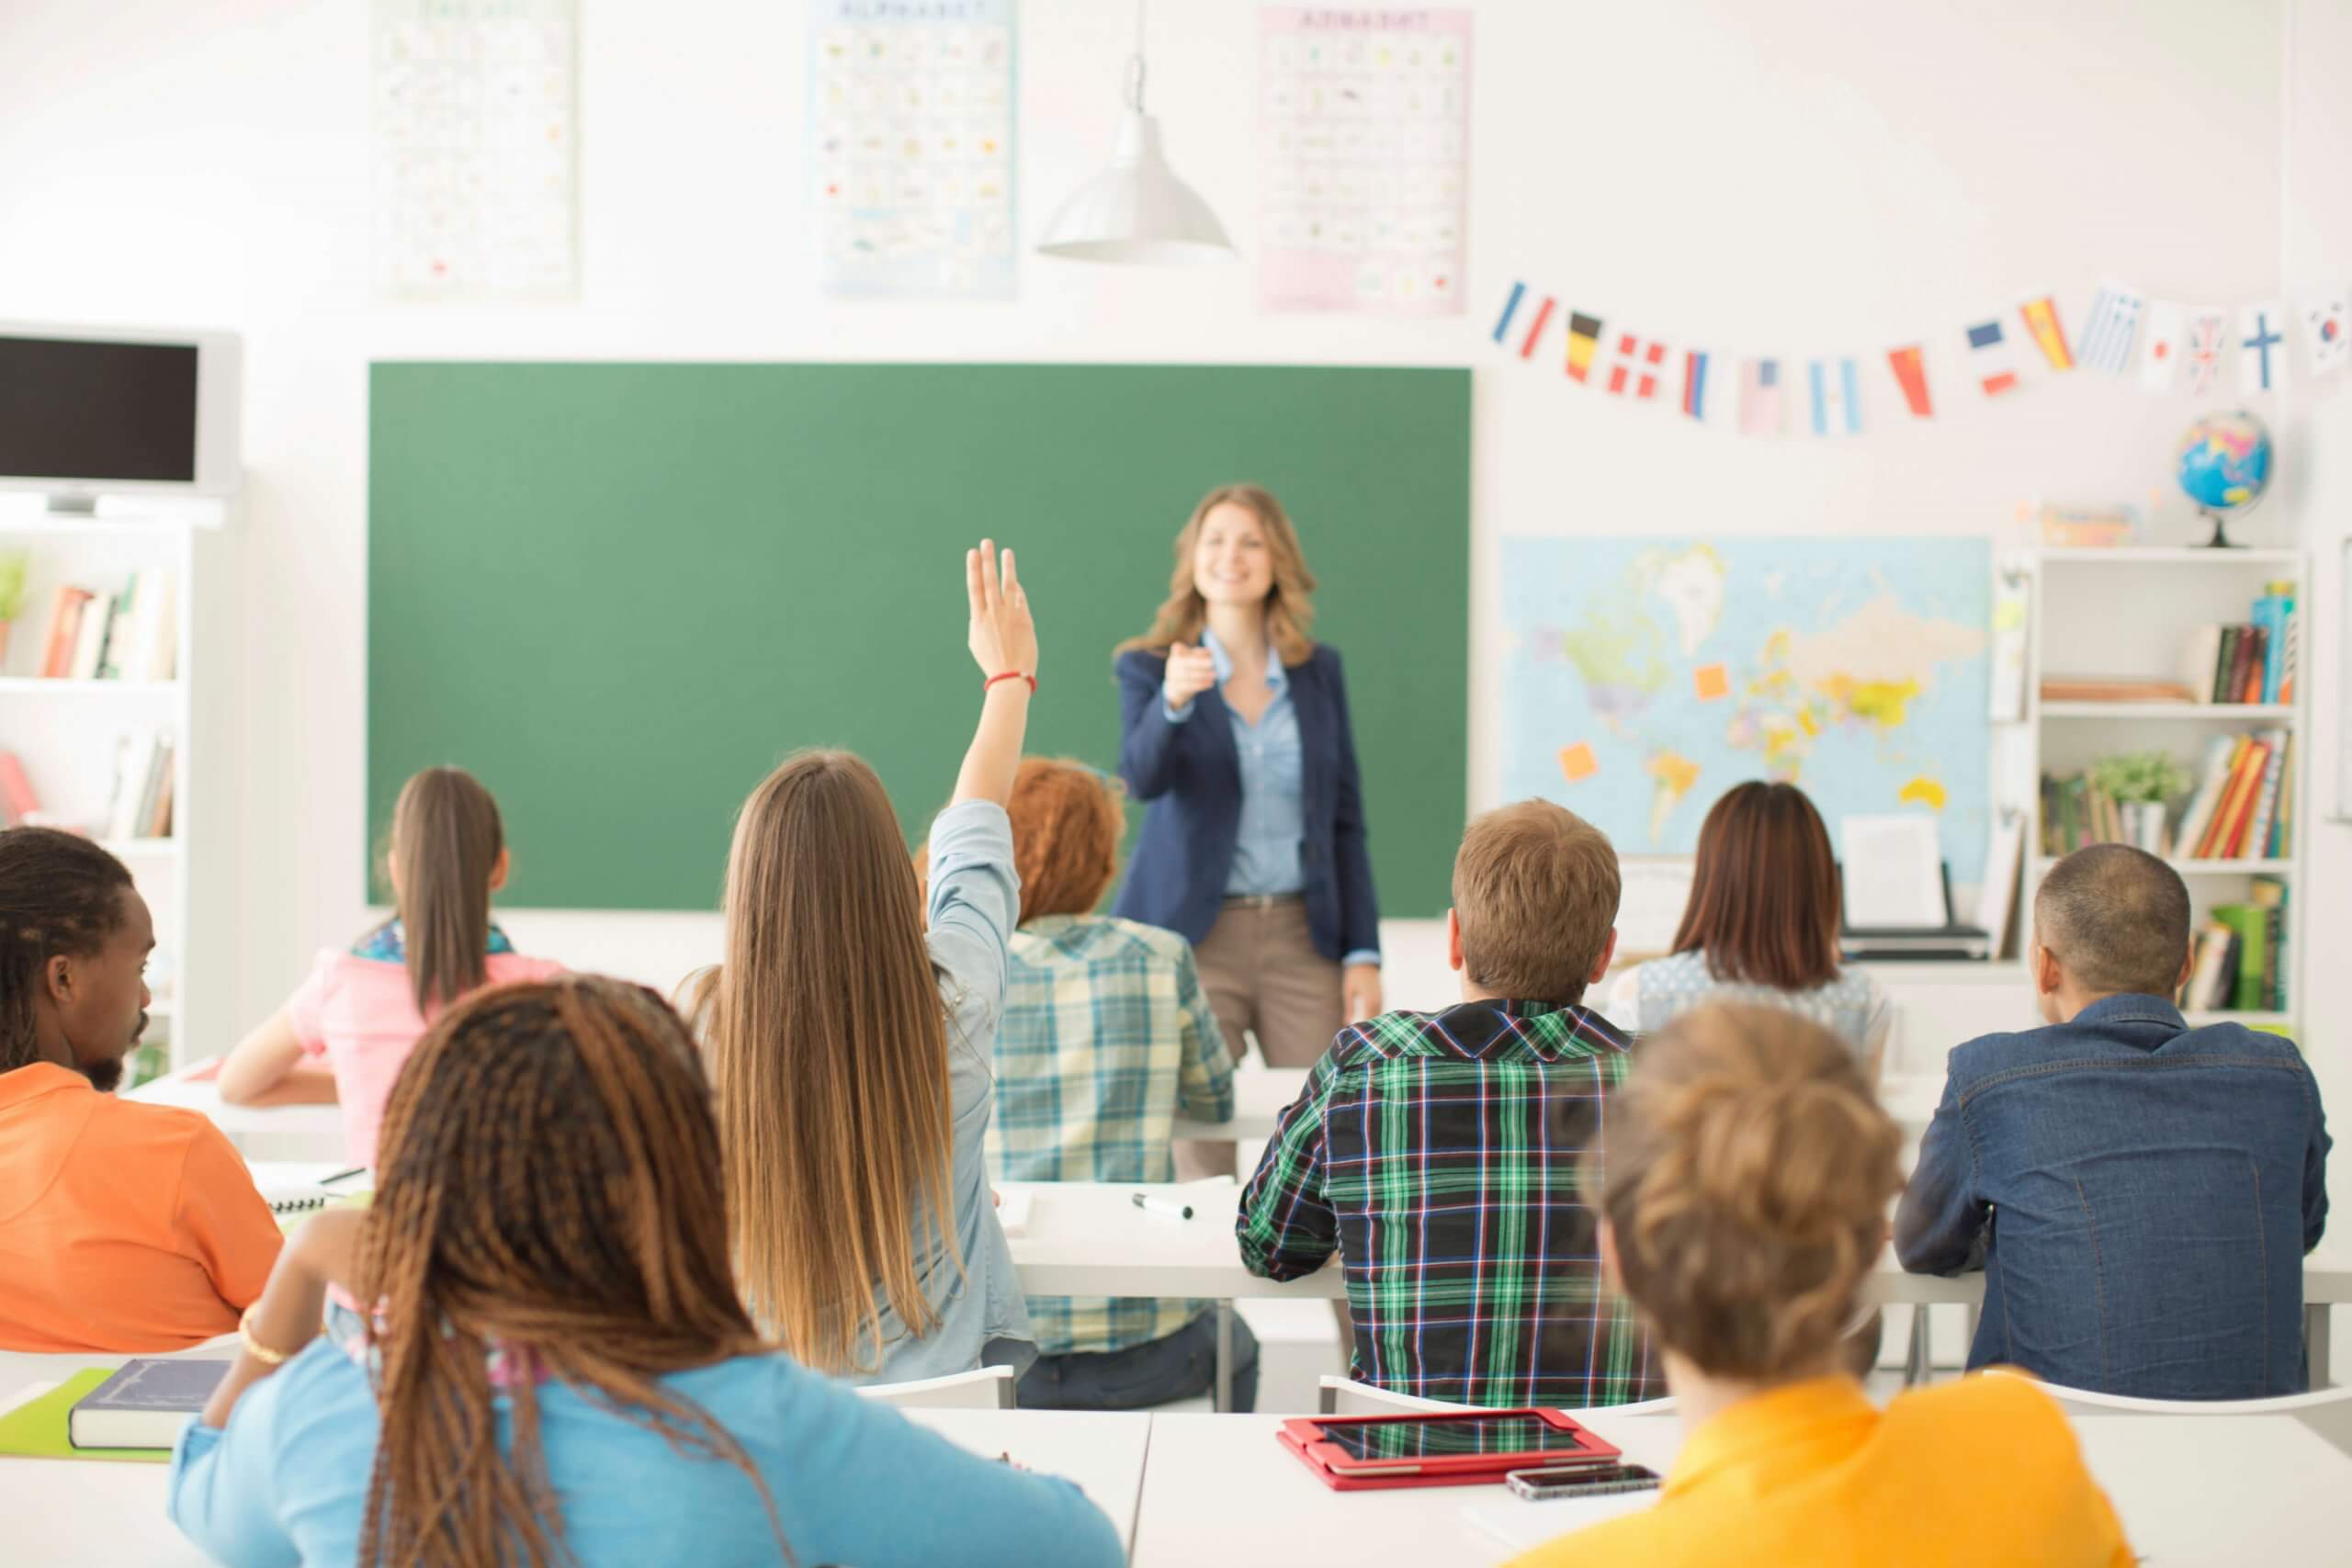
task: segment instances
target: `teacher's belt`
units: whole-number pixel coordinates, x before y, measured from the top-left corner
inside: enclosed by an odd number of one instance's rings
[[[1267,909],[1280,907],[1303,904],[1306,900],[1303,893],[1293,894],[1227,896],[1222,901],[1222,908],[1227,909],[1238,908]]]

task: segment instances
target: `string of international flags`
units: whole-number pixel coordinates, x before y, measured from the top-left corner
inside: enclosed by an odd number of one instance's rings
[[[2327,377],[2352,360],[2352,300],[2341,288],[2314,297],[2293,312],[2279,300],[2256,302],[2233,309],[2151,299],[2134,288],[2110,281],[2099,285],[2079,334],[2069,337],[2053,295],[2022,301],[2013,322],[2006,313],[1962,324],[1951,346],[1963,349],[1962,395],[2003,398],[2026,384],[2022,368],[2037,352],[2046,373],[2085,370],[2135,378],[2143,391],[2164,394],[2182,381],[2194,396],[2213,392],[2230,354],[2236,353],[2236,391],[2244,397],[2278,389],[2288,377],[2287,333],[2299,327],[2312,379]],[[1784,392],[1815,436],[1848,436],[1861,433],[1860,369],[1853,356],[1805,358],[1800,383],[1796,361],[1684,346],[1678,356],[1668,343],[1574,309],[1562,311],[1556,298],[1514,280],[1489,336],[1526,362],[1557,351],[1568,378],[1635,401],[1671,399],[1679,378],[1680,411],[1693,420],[1753,434],[1778,434],[1784,429]],[[1912,418],[1933,418],[1939,392],[1930,384],[1927,342],[1887,348],[1887,368]],[[1546,348],[1555,321],[1565,335],[1564,349]]]

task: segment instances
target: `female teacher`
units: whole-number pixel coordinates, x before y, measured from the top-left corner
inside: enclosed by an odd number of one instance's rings
[[[1171,591],[1147,634],[1120,646],[1116,661],[1124,723],[1120,770],[1131,793],[1149,805],[1114,914],[1178,931],[1193,943],[1210,1003],[1237,1057],[1248,1031],[1271,1066],[1304,1067],[1317,1062],[1344,1023],[1381,1010],[1377,917],[1356,754],[1339,654],[1308,637],[1313,583],[1290,520],[1274,496],[1256,485],[1231,484],[1209,492],[1177,537]]]

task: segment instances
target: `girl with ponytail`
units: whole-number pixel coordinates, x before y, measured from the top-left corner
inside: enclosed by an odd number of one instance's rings
[[[655,994],[618,981],[584,977],[494,987],[446,1010],[414,1049],[387,1108],[373,1208],[322,1213],[296,1235],[241,1329],[244,1349],[173,1457],[171,1517],[201,1549],[222,1563],[357,1563],[363,1568],[597,1568],[691,1560],[700,1568],[775,1563],[1108,1565],[1124,1560],[1116,1530],[1074,1487],[974,1455],[801,1367],[762,1339],[738,1298],[712,1090],[685,1025]],[[318,1337],[330,1283],[374,1308],[348,1342]]]
[[[1610,1099],[1602,1143],[1586,1157],[1586,1182],[1599,1190],[1603,1269],[1634,1307],[1661,1353],[1686,1438],[1657,1506],[1538,1547],[1514,1568],[1617,1564],[1801,1563],[1824,1568],[1939,1562],[2033,1562],[2051,1568],[2122,1568],[2134,1561],[2109,1502],[2084,1468],[2075,1438],[2058,1406],[2022,1377],[1989,1374],[1899,1395],[1882,1412],[1840,1363],[1839,1346],[1857,1313],[1860,1285],[1886,1244],[1888,1206],[1902,1186],[1899,1132],[1877,1102],[1856,1053],[1825,1026],[1774,1006],[1711,1004],[1682,1014],[1638,1046],[1630,1077]]]
[[[547,978],[561,972],[560,964],[521,956],[491,919],[491,897],[506,883],[510,863],[498,808],[489,791],[462,768],[438,766],[409,779],[395,806],[387,867],[397,914],[346,951],[326,950],[284,1008],[240,1043],[223,1064],[219,1081],[223,1100],[242,1105],[329,1100],[341,1104],[349,1161],[372,1167],[384,1105],[406,1056],[435,1013],[486,985]],[[304,1056],[324,1058],[333,1079],[295,1070]]]

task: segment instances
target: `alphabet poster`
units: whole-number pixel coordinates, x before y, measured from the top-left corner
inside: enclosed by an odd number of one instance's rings
[[[1268,6],[1261,12],[1261,301],[1268,309],[1429,315],[1460,313],[1464,251],[1470,12],[1460,9]]]

